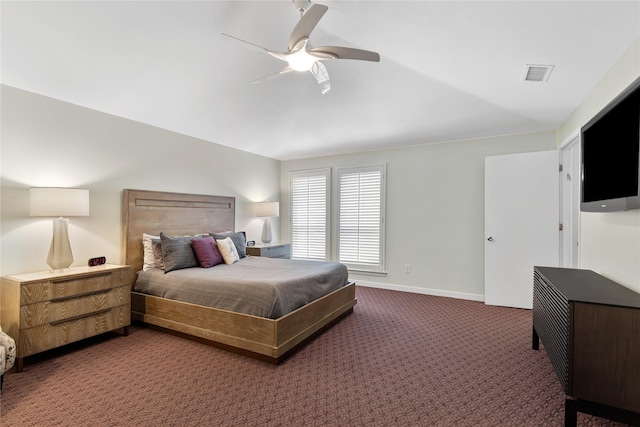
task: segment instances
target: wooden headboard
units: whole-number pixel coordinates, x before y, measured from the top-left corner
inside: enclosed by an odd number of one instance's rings
[[[125,264],[131,266],[132,272],[132,285],[138,271],[142,270],[143,262],[143,252],[142,237],[143,233],[157,235],[161,232],[173,236],[192,235],[210,232],[235,231],[235,198],[226,196],[216,196],[124,189],[124,234],[123,239]]]

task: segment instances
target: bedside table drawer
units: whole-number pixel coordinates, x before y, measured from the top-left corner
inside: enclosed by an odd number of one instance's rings
[[[256,256],[268,257],[275,258],[290,258],[290,244],[276,244],[269,246],[259,246],[247,247],[246,250],[247,255]]]
[[[23,305],[44,301],[87,294],[100,290],[106,290],[125,283],[123,271],[116,272],[102,272],[95,274],[82,277],[62,278],[58,278],[46,281],[25,284],[21,286],[20,304]]]
[[[130,304],[111,308],[107,308],[101,311],[50,323],[22,330],[20,335],[18,347],[22,357],[24,357],[67,344],[89,337],[130,325]]]
[[[21,326],[25,329],[36,326],[97,312],[105,309],[115,307],[129,303],[130,293],[130,286],[121,286],[121,287],[110,289],[101,289],[80,297],[71,296],[60,299],[42,302],[21,306],[20,311]]]

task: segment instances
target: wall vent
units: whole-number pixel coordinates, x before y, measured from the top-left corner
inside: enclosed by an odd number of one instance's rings
[[[524,81],[541,82],[547,82],[550,74],[554,67],[553,65],[545,65],[531,64],[527,64],[525,68],[525,72],[523,78]]]

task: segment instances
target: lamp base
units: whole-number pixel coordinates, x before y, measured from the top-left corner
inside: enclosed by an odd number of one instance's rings
[[[264,244],[267,245],[272,241],[272,233],[270,219],[269,217],[265,217],[263,227],[261,239]]]
[[[47,263],[53,271],[65,269],[69,267],[74,261],[68,236],[68,220],[64,218],[53,219],[53,235],[49,253],[47,259]]]

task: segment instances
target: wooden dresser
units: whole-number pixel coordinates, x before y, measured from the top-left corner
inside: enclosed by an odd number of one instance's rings
[[[583,270],[547,267],[534,267],[533,331],[532,347],[537,350],[541,339],[567,397],[565,404],[565,426],[576,426],[578,411],[640,426],[640,294],[622,286],[589,270]]]
[[[72,268],[59,272],[44,272],[24,274],[3,277],[0,286],[0,323],[4,331],[15,339],[17,347],[17,372],[23,369],[23,358],[34,354],[119,328],[124,328],[123,333],[127,335],[131,317],[130,300],[130,267],[106,264],[101,266]]]

